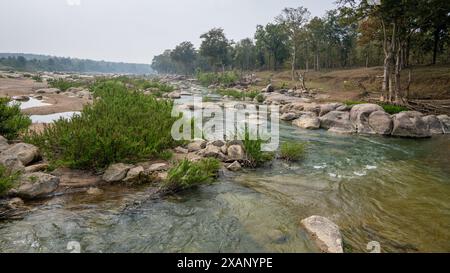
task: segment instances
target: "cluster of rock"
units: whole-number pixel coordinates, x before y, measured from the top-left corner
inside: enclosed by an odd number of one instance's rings
[[[41,156],[38,148],[31,144],[23,143],[8,144],[7,140],[0,135],[0,164],[4,166],[9,174],[16,173],[21,173],[17,184],[6,194],[9,196],[18,197],[26,199],[32,199],[47,196],[56,190],[59,184],[59,178],[42,172],[44,170],[49,166],[45,163],[37,163],[41,158]]]
[[[226,164],[226,168],[231,171],[237,171],[241,170],[243,164],[246,160],[246,154],[243,145],[242,141],[231,141],[227,142],[220,140],[210,141],[208,142],[204,140],[198,140],[188,144],[186,147],[179,147],[175,149],[175,152],[186,155],[186,158],[193,161],[197,161],[203,158],[215,158]]]
[[[287,103],[281,107],[281,119],[287,121],[292,121],[293,125],[306,129],[317,129],[322,128],[336,133],[353,134],[353,133],[415,138],[424,138],[439,134],[446,134],[450,133],[450,118],[445,115],[436,116],[432,115],[425,116],[419,112],[411,111],[407,111],[392,115],[386,113],[381,106],[374,104],[361,104],[352,106],[348,106],[341,103],[332,103],[322,104],[299,102]]]
[[[72,87],[70,88],[64,92],[62,93],[65,95],[71,97],[76,97],[90,100],[93,99],[93,96],[91,92],[87,89],[79,87]]]
[[[163,162],[157,163],[147,163],[149,162],[135,165],[119,163],[110,165],[103,174],[102,179],[107,182],[111,183],[116,182],[134,183],[151,182],[160,181],[164,180],[167,176],[167,171],[171,166],[167,163]]]

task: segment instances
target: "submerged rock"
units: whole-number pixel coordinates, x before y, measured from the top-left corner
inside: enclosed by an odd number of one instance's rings
[[[432,137],[427,123],[424,121],[423,116],[420,112],[411,111],[402,112],[397,114],[393,116],[393,128],[392,135],[395,136],[402,137],[419,138],[423,138]]]
[[[105,172],[102,177],[104,181],[109,182],[117,182],[121,181],[126,177],[128,172],[134,166],[128,164],[118,163],[119,164],[114,164],[108,167],[108,168]]]
[[[25,174],[20,177],[20,183],[18,187],[12,190],[14,195],[27,199],[32,199],[37,198],[44,197],[50,194],[56,190],[59,184],[60,180],[58,177],[48,174],[40,172],[36,172],[38,173],[33,173]]]
[[[321,251],[327,253],[343,253],[342,236],[338,226],[330,220],[324,217],[318,216],[312,216],[301,221],[302,226],[306,229],[307,233],[311,236]]]

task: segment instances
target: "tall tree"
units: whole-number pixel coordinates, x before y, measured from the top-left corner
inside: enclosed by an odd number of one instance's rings
[[[295,81],[295,74],[296,56],[299,40],[300,35],[302,30],[307,22],[309,21],[310,13],[306,8],[302,7],[296,8],[285,8],[280,15],[276,17],[276,21],[286,27],[289,37],[292,48],[291,52],[292,56],[291,71],[292,80]]]
[[[256,50],[255,46],[253,42],[250,38],[247,38],[242,40],[237,43],[236,44],[234,48],[234,54],[233,58],[235,65],[239,67],[242,71],[247,71],[254,68],[256,61],[257,56],[256,55]]]
[[[289,56],[289,37],[284,26],[280,24],[275,24],[269,23],[264,27],[260,25],[257,26],[257,30],[255,36],[257,47],[268,52],[269,58],[268,64],[270,64],[270,58],[274,59],[273,60],[273,69],[276,70]]]
[[[191,74],[193,71],[194,62],[196,59],[196,54],[197,54],[193,44],[190,42],[185,41],[187,42],[183,42],[179,45],[172,51],[170,55],[172,60],[182,66],[182,69],[186,75]]]
[[[200,48],[200,54],[208,59],[209,63],[213,68],[216,72],[216,66],[220,65],[222,68],[223,71],[229,60],[229,49],[230,43],[226,37],[222,28],[214,28],[202,35],[200,37],[202,41]]]

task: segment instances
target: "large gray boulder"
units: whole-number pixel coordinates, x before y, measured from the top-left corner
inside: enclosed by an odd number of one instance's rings
[[[0,153],[0,165],[2,165],[7,169],[9,173],[19,172],[23,172],[25,168],[25,167],[16,155],[11,155]]]
[[[240,145],[230,145],[227,149],[228,160],[226,161],[241,161],[245,159],[245,152],[242,146]]]
[[[110,165],[103,175],[102,179],[107,182],[118,182],[123,180],[127,175],[129,170],[134,167],[133,165],[118,163],[119,164],[114,164]]]
[[[44,197],[50,194],[56,190],[58,186],[60,181],[59,177],[44,173],[40,172],[35,173],[31,173],[25,174],[20,177],[20,183],[18,187],[12,190],[15,195],[25,199],[32,199]]]
[[[347,112],[336,111],[332,111],[319,118],[320,120],[320,127],[326,129],[327,129],[331,132],[346,134],[350,134],[355,132],[355,128],[354,127],[350,121],[350,114]]]
[[[431,134],[434,135],[444,134],[444,130],[443,125],[439,119],[434,115],[429,115],[424,117],[423,118],[424,122],[427,124]]]
[[[369,116],[374,112],[380,111],[384,111],[384,109],[380,106],[376,104],[361,104],[353,106],[350,112],[350,119],[354,126],[357,132],[361,134],[373,134],[375,133],[369,125]]]
[[[324,217],[318,216],[312,216],[302,220],[301,223],[307,232],[312,238],[320,250],[325,253],[343,253],[342,235],[341,234],[338,226],[330,220]]]
[[[444,133],[446,134],[450,134],[450,117],[447,115],[440,115],[436,117],[440,120],[440,121],[442,125]]]
[[[320,121],[316,114],[314,113],[310,112],[302,115],[297,119],[293,121],[292,125],[305,129],[313,130],[315,129],[319,129],[320,127]]]
[[[319,115],[320,117],[323,116],[332,111],[334,111],[339,107],[344,105],[341,103],[328,103],[326,104],[320,105],[320,111]]]
[[[420,138],[424,138],[431,137],[431,133],[428,127],[428,124],[424,121],[423,116],[420,112],[412,111],[403,112],[393,115],[393,128],[392,135],[399,137]]]
[[[372,133],[382,135],[390,135],[392,131],[393,126],[393,122],[391,116],[385,112],[383,111],[377,111],[372,113],[371,113],[369,117],[368,122],[370,129],[369,131]]]
[[[25,167],[36,160],[38,160],[40,156],[39,149],[35,146],[30,144],[22,143],[19,143],[12,145],[7,149],[3,151],[1,155],[6,156],[17,157]]]
[[[9,145],[7,139],[0,135],[0,153],[5,150],[9,148]]]

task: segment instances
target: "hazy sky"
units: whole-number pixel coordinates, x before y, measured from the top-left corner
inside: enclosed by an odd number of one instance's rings
[[[333,8],[335,0],[0,0],[0,52],[35,53],[113,61],[150,63],[153,56],[161,53],[164,49],[172,48],[182,41],[191,40],[197,47],[200,43],[199,35],[214,27],[223,27],[228,38],[235,40],[253,36],[257,24],[267,24],[285,7],[305,6],[315,15],[322,16],[325,11]]]

